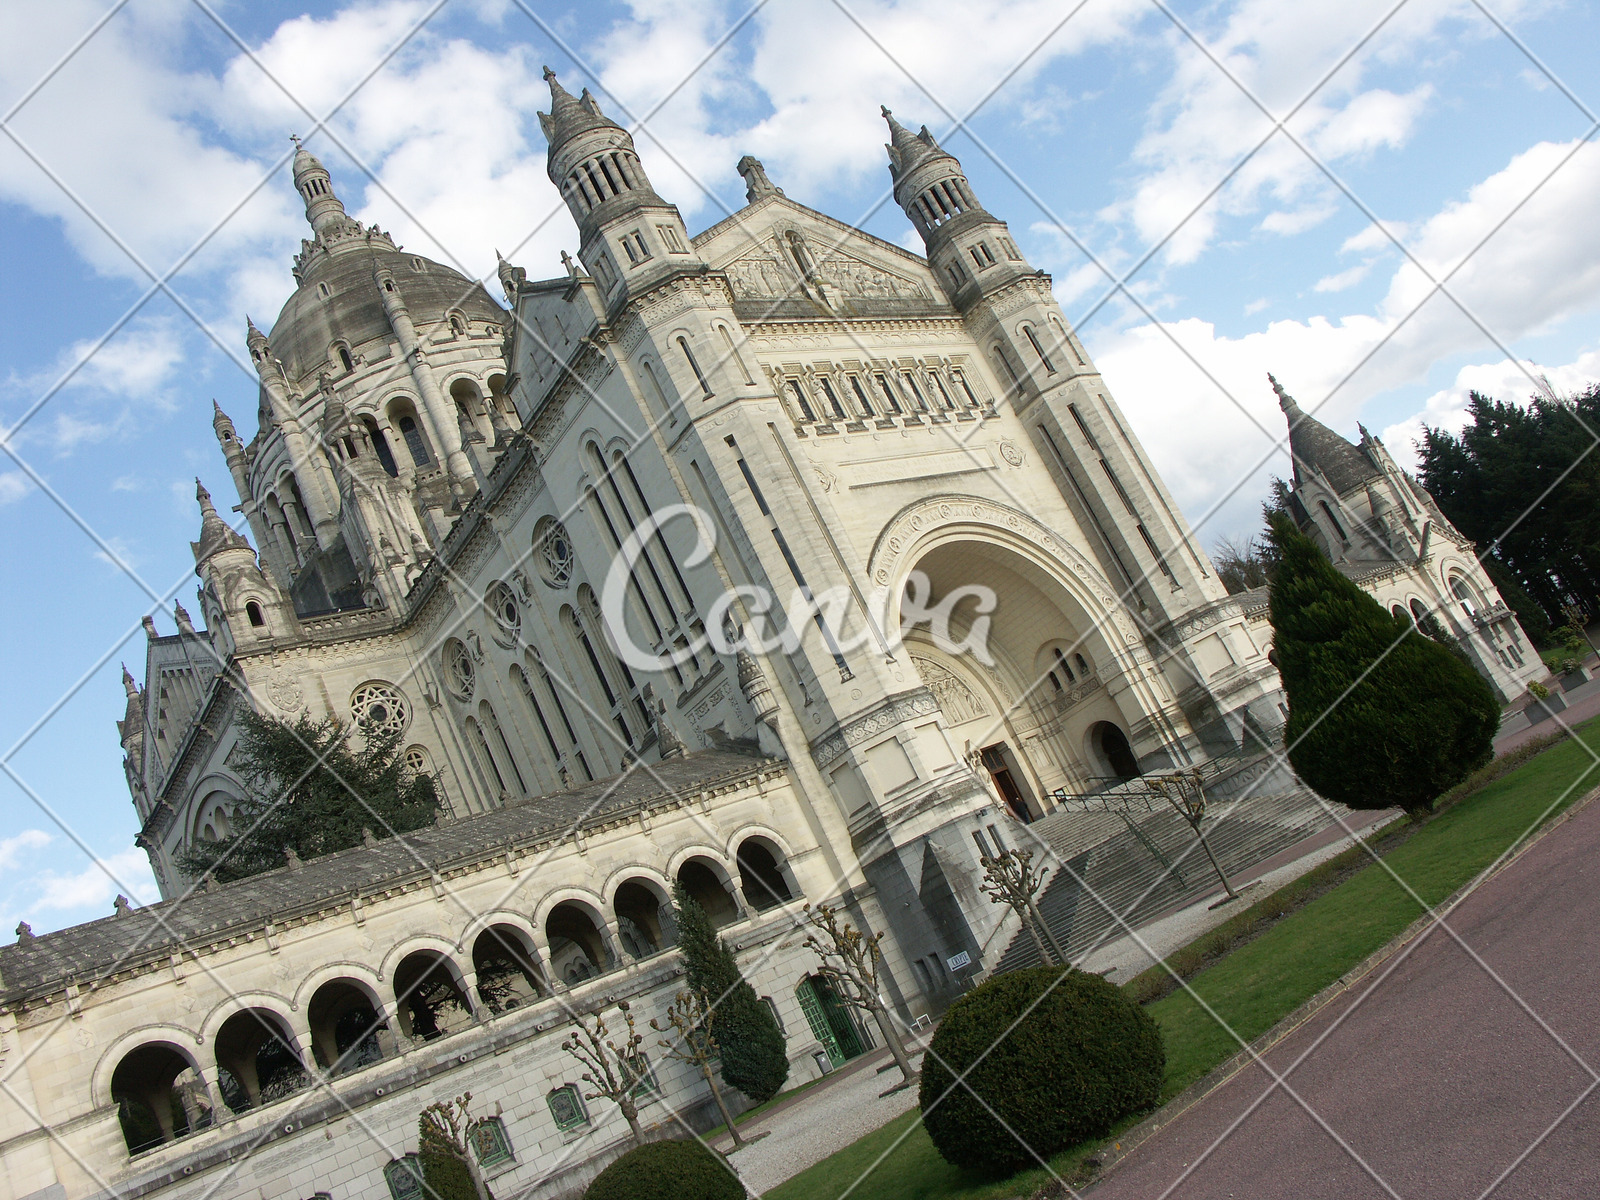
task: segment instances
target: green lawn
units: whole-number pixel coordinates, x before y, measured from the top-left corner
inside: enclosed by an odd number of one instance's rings
[[[1267,931],[1194,976],[1190,985],[1244,1040],[1254,1039],[1403,930],[1424,911],[1388,873],[1371,864],[1332,890],[1298,908]],[[1443,900],[1492,863],[1553,804],[1552,817],[1600,781],[1587,753],[1568,739],[1491,782],[1432,819],[1385,856],[1385,861],[1429,905]],[[852,1200],[991,1200],[1028,1195],[1050,1177],[1040,1169],[997,1182],[976,1179],[943,1162],[912,1111],[767,1193],[768,1200],[839,1200],[848,1192]],[[1186,992],[1178,991],[1147,1006],[1163,1030],[1168,1056],[1165,1096],[1171,1097],[1236,1051],[1240,1044]],[[1065,1150],[1051,1161],[1056,1171],[1069,1179],[1100,1142]],[[1600,744],[1600,717],[1575,730],[1590,745]]]

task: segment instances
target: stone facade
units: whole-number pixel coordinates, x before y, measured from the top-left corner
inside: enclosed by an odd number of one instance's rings
[[[1362,426],[1360,444],[1350,443],[1304,412],[1276,380],[1271,380],[1289,424],[1293,471],[1290,507],[1297,524],[1315,540],[1337,567],[1387,609],[1455,640],[1506,705],[1526,695],[1528,684],[1548,674],[1538,653],[1478,560],[1475,545],[1448,521],[1431,495],[1394,461],[1383,444]]]
[[[830,899],[885,936],[884,991],[903,1020],[942,1010],[1008,940],[978,883],[978,853],[1105,777],[1202,761],[1269,735],[1282,721],[1279,684],[1244,603],[1228,596],[1051,292],[942,147],[888,115],[894,194],[927,244],[921,257],[789,200],[747,157],[748,206],[694,237],[651,184],[627,133],[551,77],[550,168],[579,229],[566,275],[538,282],[502,261],[503,309],[476,284],[348,218],[321,163],[302,149],[293,168],[314,234],[294,263],[298,287],[270,332],[246,331],[261,382],[258,430],[246,443],[219,409],[214,425],[256,547],[228,527],[201,488],[200,628],[180,614],[177,635],[150,635],[143,687],[130,674],[120,735],[141,833],[167,902],[0,950],[0,1052],[20,1097],[0,1120],[1,1196],[206,1193],[380,1198],[427,1102],[471,1089],[476,1112],[498,1110],[514,1155],[496,1192],[570,1193],[616,1149],[625,1126],[597,1100],[581,1122],[559,1091],[576,1073],[557,1047],[566,1015],[627,995],[643,1020],[662,1011],[680,978],[666,891],[677,880],[700,896],[783,1021],[796,1080],[869,1035],[824,1024],[793,920],[801,901]],[[437,775],[451,811],[439,825],[220,887],[184,878],[177,857],[198,839],[227,836],[243,785],[230,763],[244,706],[290,721],[304,714],[399,730],[411,768]],[[662,1060],[651,1123],[699,1122],[708,1094]],[[156,1114],[131,1133],[118,1110]],[[916,609],[943,617],[896,632]]]

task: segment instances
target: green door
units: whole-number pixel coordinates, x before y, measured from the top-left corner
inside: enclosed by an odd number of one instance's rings
[[[797,988],[797,997],[813,1034],[826,1050],[832,1063],[836,1067],[866,1051],[861,1038],[845,1006],[826,979],[819,976],[809,976]]]

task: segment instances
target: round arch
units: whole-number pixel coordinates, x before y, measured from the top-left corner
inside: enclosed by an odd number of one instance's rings
[[[375,1000],[382,1001],[384,975],[369,964],[348,960],[336,960],[321,965],[301,980],[290,1003],[291,1011],[306,1011],[311,997],[326,983],[343,978],[358,983],[369,991]]]
[[[395,969],[402,960],[419,951],[433,951],[453,961],[462,949],[462,944],[443,935],[422,933],[409,935],[393,945],[386,951],[378,969],[379,981],[393,981]],[[459,964],[455,966],[459,975]]]
[[[142,1045],[153,1044],[168,1046],[184,1059],[189,1069],[198,1070],[204,1056],[204,1046],[196,1032],[185,1027],[163,1022],[138,1026],[125,1032],[111,1043],[97,1060],[90,1077],[91,1107],[98,1108],[110,1103],[113,1076],[122,1060]]]

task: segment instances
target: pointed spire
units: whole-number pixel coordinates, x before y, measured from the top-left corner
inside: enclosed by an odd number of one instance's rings
[[[200,564],[222,550],[242,548],[248,550],[248,543],[220,517],[213,503],[210,493],[197,477],[196,482],[196,494],[202,515],[201,535],[199,541],[192,544],[196,563]]]
[[[509,304],[514,308],[520,287],[526,278],[526,271],[509,263],[497,249],[497,275]]]
[[[193,635],[195,631],[190,615],[180,602],[174,602],[174,618],[181,634]]]
[[[1304,415],[1297,404],[1293,397],[1289,395],[1273,374],[1269,372],[1267,377],[1277,397],[1282,411],[1290,418],[1291,422]]]
[[[922,126],[920,134],[913,134],[900,123],[887,106],[881,106],[881,113],[889,126],[892,141],[885,145],[890,157],[890,171],[897,179],[929,155],[942,152],[926,126]]]
[[[575,135],[588,130],[607,127],[620,130],[620,126],[606,117],[587,88],[576,98],[562,86],[552,68],[545,66],[542,76],[549,86],[551,94],[551,113],[539,113],[541,127],[553,156],[561,145]]]
[[[125,664],[121,664],[122,670],[122,679],[126,694],[131,699],[136,698],[138,694],[137,684]]]

